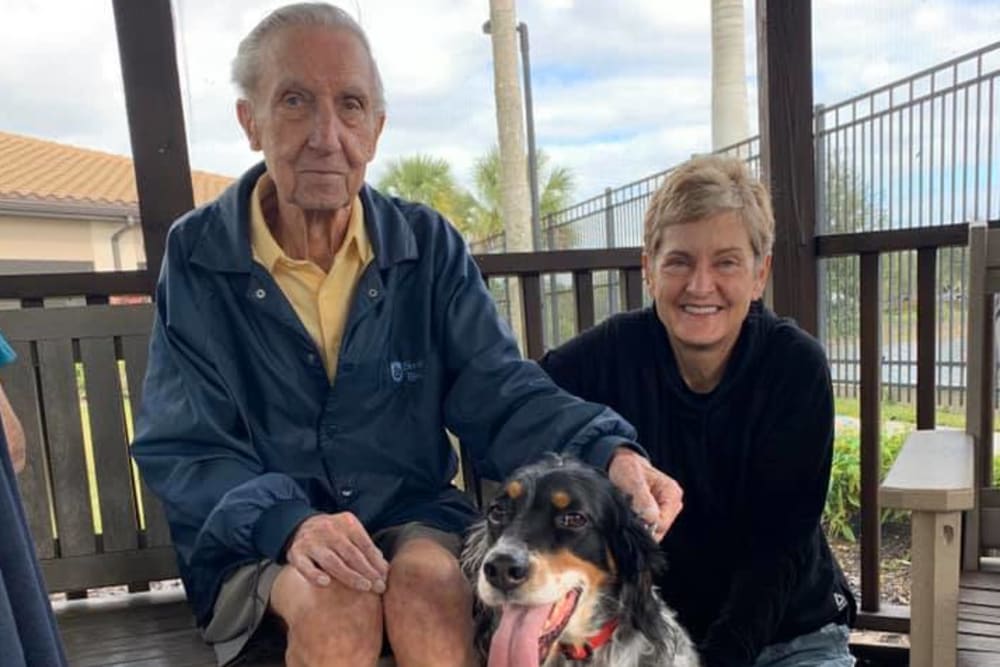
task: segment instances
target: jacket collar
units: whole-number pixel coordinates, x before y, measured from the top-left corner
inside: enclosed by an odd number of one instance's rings
[[[227,189],[208,207],[203,230],[191,254],[191,261],[209,270],[233,273],[250,273],[253,263],[249,232],[250,210],[250,198],[258,179],[267,168],[262,161],[250,169]],[[365,225],[377,266],[381,271],[400,262],[417,259],[419,254],[416,238],[410,225],[399,209],[392,201],[365,184],[359,194],[364,210]]]

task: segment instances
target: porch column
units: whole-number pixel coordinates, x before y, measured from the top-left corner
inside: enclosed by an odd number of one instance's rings
[[[758,82],[761,169],[763,178],[771,187],[776,223],[771,290],[773,308],[778,314],[793,317],[802,328],[814,335],[818,334],[818,290],[815,242],[816,220],[815,210],[816,190],[814,162],[811,21],[811,0],[757,0]]]
[[[170,0],[146,0],[142,2],[114,0],[113,5],[125,93],[126,103],[150,290],[155,283],[164,252],[167,229],[176,218],[193,208],[194,204],[178,73]]]

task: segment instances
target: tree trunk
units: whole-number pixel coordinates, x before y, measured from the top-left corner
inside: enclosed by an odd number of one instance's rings
[[[490,24],[494,69],[494,80],[500,160],[500,212],[506,236],[506,251],[532,251],[531,210],[525,143],[524,116],[518,62],[515,7],[515,0],[490,0]],[[511,284],[511,324],[524,351],[523,321],[519,285]]]
[[[715,151],[749,138],[748,121],[745,56],[744,14],[743,0],[712,0],[711,10],[712,30],[712,150]]]

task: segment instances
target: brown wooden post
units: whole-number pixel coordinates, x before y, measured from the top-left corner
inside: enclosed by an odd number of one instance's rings
[[[541,291],[541,279],[539,273],[531,272],[520,275],[521,293],[524,312],[526,356],[532,359],[540,359],[545,352],[543,330],[543,321]]]
[[[918,292],[917,297],[917,395],[916,416],[918,429],[934,429],[936,421],[937,384],[936,371],[936,279],[937,247],[924,247],[917,251],[918,264],[917,273]]]
[[[577,333],[582,332],[592,327],[595,322],[595,309],[592,272],[587,269],[573,272],[573,281],[575,297]]]
[[[642,307],[643,297],[643,285],[642,272],[641,268],[631,268],[624,271],[626,291],[626,305],[627,309],[632,310],[638,309]]]
[[[776,226],[773,260],[773,308],[777,313],[793,317],[800,326],[814,335],[818,334],[817,264],[815,244],[815,167],[814,163],[811,17],[811,0],[757,0],[757,21],[760,141],[761,166],[763,177],[771,187]]]
[[[860,379],[861,461],[861,567],[860,580],[862,610],[876,612],[880,609],[880,578],[879,561],[881,538],[880,511],[878,497],[881,455],[880,428],[881,366],[880,314],[879,291],[881,284],[878,253],[863,253],[860,258]]]
[[[114,0],[113,4],[138,194],[149,282],[150,286],[154,283],[163,257],[167,230],[176,218],[193,208],[193,195],[178,74],[170,0]]]

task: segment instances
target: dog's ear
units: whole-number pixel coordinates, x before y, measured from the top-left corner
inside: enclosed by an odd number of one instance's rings
[[[489,538],[487,520],[482,518],[471,525],[466,533],[460,560],[463,572],[470,583],[475,586],[484,559],[489,548]]]
[[[637,584],[644,573],[652,576],[661,572],[666,565],[662,552],[649,531],[643,526],[641,521],[631,508],[629,499],[615,490],[613,500],[616,514],[615,539],[611,539],[609,547],[622,583]]]
[[[481,566],[490,547],[487,520],[483,518],[472,524],[466,533],[460,561],[463,572],[475,591]],[[473,607],[474,629],[474,647],[479,657],[481,664],[486,664],[491,638],[498,622],[498,615],[493,609],[486,606],[480,601],[478,595],[474,595]]]
[[[626,622],[647,637],[656,637],[660,632],[660,608],[662,604],[654,591],[655,578],[666,568],[665,558],[661,549],[639,518],[632,510],[628,499],[616,493],[618,519],[618,529],[615,537],[609,545],[621,586],[620,598]]]

